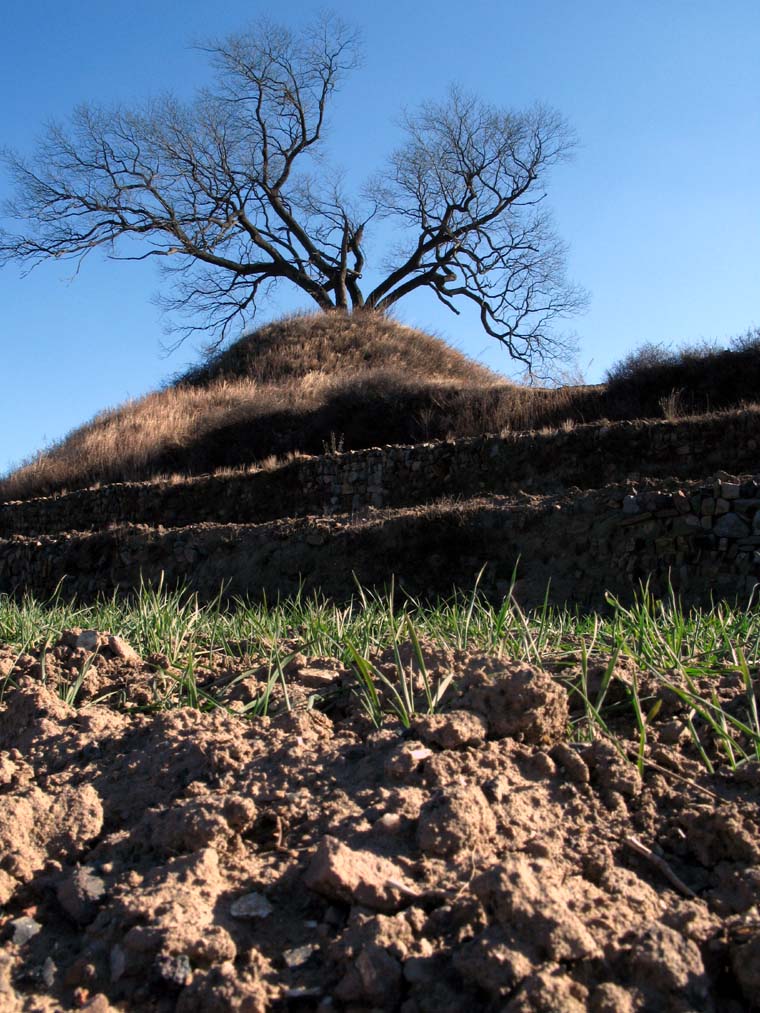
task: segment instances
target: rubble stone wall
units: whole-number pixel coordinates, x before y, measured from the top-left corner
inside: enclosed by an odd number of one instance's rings
[[[16,503],[0,503],[0,539],[15,534],[51,534],[58,531],[91,531],[122,524],[178,527],[202,523],[262,523],[284,517],[338,514],[358,515],[368,507],[398,507],[427,503],[445,496],[457,497],[525,491],[548,494],[570,488],[595,489],[614,483],[652,479],[695,479],[722,470],[736,474],[760,473],[760,412],[750,410],[702,417],[684,422],[646,422],[587,425],[567,431],[472,438],[407,446],[395,446],[297,460],[278,469],[247,474],[199,477],[179,482],[124,483]]]
[[[549,580],[551,601],[599,608],[607,591],[629,601],[643,580],[650,579],[652,592],[663,594],[670,583],[688,604],[708,604],[711,597],[748,601],[760,577],[760,476],[736,481],[721,476],[709,483],[694,482],[633,493],[627,485],[550,496],[496,496],[400,510],[368,510],[360,519],[342,515],[282,520],[257,525],[207,524],[172,528],[125,525],[103,530],[0,539],[0,592],[30,591],[49,596],[63,577],[66,591],[86,597],[165,578],[168,584],[186,583],[204,596],[215,596],[223,582],[231,594],[291,594],[300,586],[342,598],[356,593],[355,579],[368,586],[384,584],[392,573],[412,594],[450,593],[453,586],[471,587],[476,574],[487,563],[481,587],[495,598],[505,593],[517,566],[517,597],[525,606],[541,603]]]

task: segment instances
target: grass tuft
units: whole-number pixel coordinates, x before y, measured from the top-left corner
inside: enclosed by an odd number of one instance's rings
[[[620,735],[634,738],[632,758],[641,772],[651,764],[649,740],[657,722],[678,721],[695,757],[707,772],[760,761],[760,720],[757,697],[760,656],[760,608],[756,605],[684,611],[674,594],[658,601],[645,584],[633,604],[626,607],[611,595],[606,613],[583,614],[548,604],[525,612],[510,595],[494,606],[476,589],[425,605],[391,591],[385,594],[359,588],[351,603],[337,607],[320,595],[298,595],[271,603],[244,600],[200,602],[195,594],[145,586],[128,598],[108,597],[86,607],[57,596],[45,603],[28,595],[18,600],[0,595],[0,662],[9,670],[23,653],[36,650],[41,680],[45,681],[47,653],[63,630],[76,626],[107,631],[123,637],[144,657],[157,652],[168,657],[172,668],[156,676],[153,709],[192,707],[206,711],[229,707],[223,692],[199,685],[197,670],[230,657],[252,656],[266,673],[259,696],[234,713],[253,719],[270,713],[276,688],[278,708],[293,706],[289,667],[297,653],[334,660],[336,666],[354,673],[354,690],[366,715],[377,728],[390,717],[408,729],[416,715],[439,711],[457,672],[433,677],[426,662],[426,645],[489,653],[501,658],[541,665],[565,685],[571,695],[571,738],[580,742],[602,737],[615,741],[622,755],[630,754]],[[77,706],[86,668],[59,691],[70,705]],[[12,682],[8,673],[0,679],[0,705]],[[250,676],[254,669],[236,673],[234,683]],[[382,654],[395,660],[389,665],[378,662]]]

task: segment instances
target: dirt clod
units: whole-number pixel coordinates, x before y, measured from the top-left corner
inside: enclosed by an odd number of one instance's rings
[[[494,738],[510,737],[533,745],[552,745],[564,739],[568,720],[567,693],[545,672],[527,664],[501,663],[487,656],[475,657],[470,660],[453,696],[458,708],[476,713],[484,720],[490,736]]]
[[[94,652],[76,645],[83,631],[74,629],[46,649],[46,685],[42,684],[41,647],[14,660],[0,706],[0,1009],[11,1013],[89,1009],[96,1013],[404,1010],[405,1013],[755,1010],[759,988],[760,778],[751,762],[735,773],[696,768],[676,744],[659,742],[654,721],[647,730],[657,768],[642,773],[606,741],[569,745],[567,693],[546,671],[465,651],[423,648],[429,684],[454,677],[440,713],[415,717],[409,730],[391,722],[376,730],[346,689],[346,670],[326,659],[297,658],[290,673],[318,671],[325,685],[342,687],[326,708],[293,692],[296,710],[274,700],[268,717],[182,707],[148,712],[134,702],[174,677],[168,670],[134,658],[97,631],[93,661],[73,707],[59,697]],[[229,660],[203,677],[232,686],[237,674],[260,686],[248,659]],[[400,651],[416,679],[412,651]]]
[[[454,786],[450,790],[438,792],[421,810],[418,824],[417,839],[421,850],[427,854],[443,856],[451,855],[466,848],[474,848],[484,845],[496,830],[496,821],[489,804],[481,789],[474,786],[466,787]]]
[[[305,885],[330,900],[359,904],[377,911],[393,911],[398,909],[403,902],[407,891],[411,891],[412,887],[404,882],[404,876],[401,870],[387,859],[365,851],[359,851],[348,847],[332,836],[327,836],[322,839],[304,878]]]

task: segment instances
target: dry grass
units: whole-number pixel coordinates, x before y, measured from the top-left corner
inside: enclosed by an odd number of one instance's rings
[[[0,481],[0,500],[22,499],[101,483],[183,476],[245,468],[270,468],[295,455],[321,453],[336,447],[347,450],[379,445],[528,429],[543,425],[571,425],[578,419],[597,417],[595,388],[533,389],[514,385],[434,337],[373,313],[303,315],[287,318],[262,328],[161,390],[102,413]]]
[[[731,340],[728,348],[707,341],[673,349],[662,344],[645,343],[608,370],[606,386],[611,418],[660,417],[674,419],[739,407],[744,402],[756,402],[760,383],[760,328],[754,328]]]
[[[349,315],[338,311],[329,313],[299,314],[278,320],[241,339],[199,367],[177,378],[177,382],[205,387],[216,380],[245,378],[267,385],[288,386],[294,381],[308,382],[347,373],[354,376],[379,370],[389,374],[402,374],[420,379],[457,381],[470,386],[504,384],[504,379],[433,336],[398,323],[390,317],[372,312],[355,312]]]

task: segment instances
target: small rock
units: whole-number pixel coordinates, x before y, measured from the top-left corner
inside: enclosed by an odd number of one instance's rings
[[[747,537],[750,533],[749,526],[737,515],[733,513],[725,513],[714,522],[713,531],[720,537],[734,538],[737,539]]]
[[[394,912],[400,909],[406,897],[414,894],[411,884],[407,884],[401,870],[389,860],[367,851],[352,849],[332,836],[326,836],[321,841],[304,877],[305,886],[331,900],[351,904],[359,904],[377,911]]]
[[[262,893],[253,892],[240,897],[232,903],[230,910],[231,915],[236,918],[243,919],[262,919],[267,917],[273,912],[273,907],[266,897]]]
[[[509,797],[512,786],[510,779],[503,775],[498,775],[488,779],[483,783],[482,788],[486,796],[491,802],[500,803]],[[552,762],[547,755],[550,765]]]
[[[317,951],[318,947],[312,944],[306,944],[301,946],[293,948],[283,951],[282,956],[286,966],[292,969],[303,966],[313,955]]]
[[[184,987],[189,981],[192,975],[192,970],[189,958],[186,954],[172,955],[161,955],[156,958],[154,966],[158,976],[165,984],[179,988]]]
[[[83,925],[92,921],[97,913],[98,905],[105,894],[106,888],[104,880],[95,874],[91,868],[85,866],[75,869],[59,883],[56,892],[59,903],[66,913],[75,921]]]
[[[397,833],[401,827],[401,817],[396,813],[385,813],[376,821],[375,826],[389,833]]]
[[[43,963],[41,970],[41,980],[47,989],[51,989],[54,985],[57,972],[57,966],[50,956],[48,956]]]
[[[141,663],[141,659],[138,653],[121,637],[110,635],[107,641],[107,646],[114,656],[128,663]]]
[[[101,635],[95,630],[84,630],[76,637],[75,647],[86,651],[93,652],[97,650],[101,643]]]
[[[28,916],[22,916],[12,920],[10,924],[13,930],[12,939],[13,943],[21,947],[42,930],[42,925],[34,919]]]
[[[299,987],[287,988],[282,992],[282,997],[287,1000],[291,1000],[302,1001],[308,999],[318,998],[323,994],[323,989],[319,986],[311,987]]]
[[[668,745],[677,745],[687,734],[687,728],[682,720],[672,719],[659,726],[659,736],[662,743]]]

